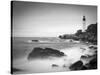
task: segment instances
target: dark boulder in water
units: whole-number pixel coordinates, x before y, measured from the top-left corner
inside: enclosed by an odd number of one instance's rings
[[[30,40],[33,42],[39,42],[39,40]]]
[[[94,59],[90,60],[90,62],[84,65],[83,66],[83,62],[82,61],[78,61],[73,64],[68,68],[71,70],[86,70],[93,69],[97,69],[97,58],[92,58]]]
[[[69,67],[69,69],[74,70],[81,70],[83,66],[83,62],[82,61],[78,61],[76,62]]]
[[[37,47],[33,49],[32,52],[29,53],[28,58],[28,59],[41,58],[46,58],[50,56],[53,57],[61,57],[66,55],[62,52],[61,52],[58,50],[50,48],[45,48],[45,49]]]
[[[93,58],[94,55],[83,55],[82,54],[81,59],[86,59]]]
[[[97,50],[97,47],[95,46],[91,46],[88,48],[92,49]]]
[[[85,59],[89,56],[82,55],[81,58],[84,59]]]
[[[58,65],[54,64],[52,64],[52,67],[60,67]]]

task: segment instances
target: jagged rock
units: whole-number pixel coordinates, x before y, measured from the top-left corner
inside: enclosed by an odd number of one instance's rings
[[[28,59],[39,58],[46,58],[50,56],[55,57],[61,57],[66,55],[64,53],[59,51],[60,50],[56,50],[51,48],[46,48],[44,49],[42,48],[37,47],[33,49],[31,53],[30,54],[29,52]]]
[[[78,61],[76,62],[69,67],[71,70],[81,70],[83,66],[83,62],[82,61]]]

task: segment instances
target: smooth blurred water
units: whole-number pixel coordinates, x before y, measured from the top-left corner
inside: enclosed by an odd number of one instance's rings
[[[15,72],[18,73],[34,73],[49,72],[69,71],[70,70],[69,67],[70,65],[79,60],[80,60],[81,55],[87,54],[91,54],[90,55],[94,53],[92,51],[91,53],[87,47],[89,46],[83,43],[79,43],[67,42],[51,43],[44,43],[46,44],[40,43],[28,43],[28,40],[48,40],[50,41],[61,40],[57,38],[52,37],[54,38],[46,38],[34,37],[36,38],[32,37],[31,38],[29,37],[30,38],[26,37],[16,37],[14,38],[13,39],[13,50],[12,48],[13,52],[13,67],[19,69],[23,70],[24,71]],[[65,53],[66,55],[66,56],[59,58],[57,58],[53,57],[55,58],[41,59],[34,59],[30,61],[26,58],[29,56],[27,55],[36,47],[47,48],[45,47],[56,49],[61,51]],[[81,47],[87,48],[87,50],[85,51],[82,50]],[[59,66],[57,67],[52,67],[52,64],[55,64]],[[86,61],[89,61],[87,60],[83,62],[86,63]]]

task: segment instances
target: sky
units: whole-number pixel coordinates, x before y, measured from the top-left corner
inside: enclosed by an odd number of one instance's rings
[[[82,19],[84,15],[86,18],[86,26],[88,26],[89,25],[97,22],[97,6],[80,5],[64,4],[47,3],[31,2],[14,1],[12,4],[12,36],[17,37],[56,37],[60,35],[67,34],[74,34],[77,30],[82,29],[83,22]]]

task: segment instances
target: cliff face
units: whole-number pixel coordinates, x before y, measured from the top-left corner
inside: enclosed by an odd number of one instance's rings
[[[37,47],[33,49],[31,53],[30,54],[29,52],[28,59],[41,58],[48,58],[49,56],[54,57],[61,57],[66,55],[64,53],[59,51],[60,50],[56,50],[51,48],[46,48],[44,49],[42,48]]]

